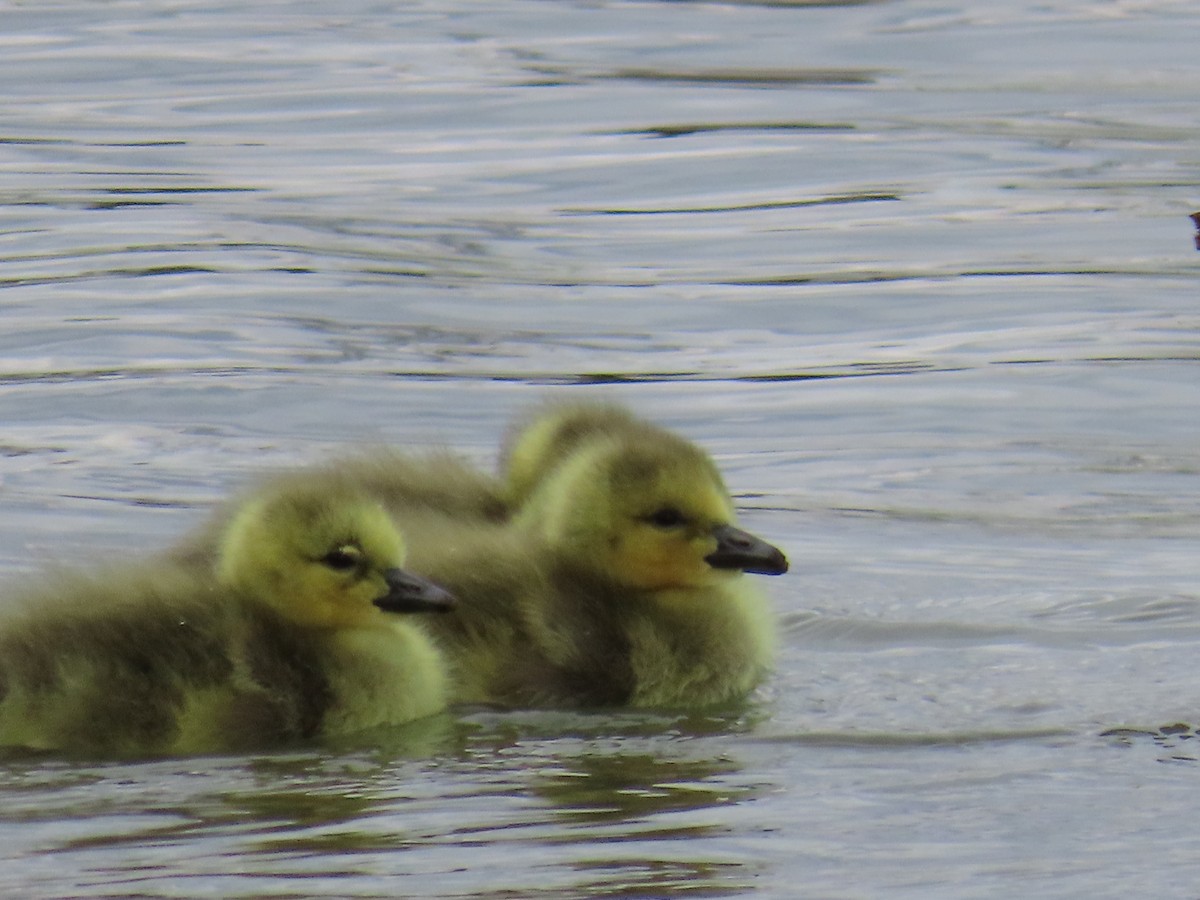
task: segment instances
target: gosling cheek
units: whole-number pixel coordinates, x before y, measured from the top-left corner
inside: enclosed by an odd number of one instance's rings
[[[364,613],[385,615],[384,610],[378,605],[378,601],[388,596],[391,590],[385,579],[381,577],[372,577],[361,582],[357,587],[356,594],[357,605],[363,609]]]

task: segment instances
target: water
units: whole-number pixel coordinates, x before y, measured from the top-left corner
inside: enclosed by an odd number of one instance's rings
[[[87,560],[164,544],[246,474],[373,441],[452,446],[489,466],[507,419],[547,395],[615,398],[697,440],[718,456],[749,526],[788,549],[794,571],[770,582],[784,640],[778,672],[749,705],[705,714],[456,711],[437,720],[341,743],[258,756],[117,762],[12,757],[0,765],[0,890],[23,896],[430,896],[1193,897],[1200,868],[1191,799],[1200,780],[1200,737],[1164,726],[1200,723],[1200,440],[1200,264],[1188,215],[1200,208],[1197,12],[1186,0],[562,3],[100,3],[0,4],[0,571],[7,580],[55,559]]]

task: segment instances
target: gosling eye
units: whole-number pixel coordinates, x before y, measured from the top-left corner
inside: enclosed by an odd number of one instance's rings
[[[683,513],[674,507],[665,507],[657,510],[645,517],[645,520],[656,527],[666,529],[678,527],[685,524],[687,520]]]
[[[358,548],[351,545],[345,545],[329,552],[320,561],[327,566],[337,571],[346,571],[356,568],[359,564],[362,554]]]

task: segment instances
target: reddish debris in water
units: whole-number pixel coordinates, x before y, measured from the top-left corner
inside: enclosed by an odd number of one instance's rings
[[[1196,212],[1190,216],[1197,230],[1195,238],[1196,249],[1200,250],[1200,212]]]

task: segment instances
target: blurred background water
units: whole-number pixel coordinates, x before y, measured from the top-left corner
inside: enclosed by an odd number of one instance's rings
[[[788,550],[793,572],[770,583],[784,641],[777,673],[746,707],[703,714],[464,712],[339,744],[257,756],[114,763],[15,757],[0,763],[0,892],[15,896],[418,896],[1195,897],[1200,861],[1191,794],[1200,786],[1200,682],[1194,674],[1200,643],[1200,263],[1188,214],[1200,208],[1200,10],[1190,0],[573,2],[110,2],[0,0],[0,573],[8,582],[52,560],[84,561],[166,545],[247,474],[370,442],[453,447],[489,467],[507,420],[545,397],[614,398],[700,442],[718,457],[748,525]]]

